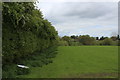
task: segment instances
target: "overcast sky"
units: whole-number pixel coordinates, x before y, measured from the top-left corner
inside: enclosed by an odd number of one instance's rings
[[[68,36],[75,35],[88,35],[96,37],[97,36],[109,36],[116,35],[118,32],[118,3],[116,2],[39,2],[41,3],[37,3],[38,8],[41,10],[45,18],[49,20],[56,29],[58,32],[60,37],[61,36],[68,35]]]

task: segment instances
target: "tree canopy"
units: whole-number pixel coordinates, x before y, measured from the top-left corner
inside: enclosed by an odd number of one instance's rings
[[[3,21],[2,23],[3,27],[2,31],[3,29],[3,65],[7,65],[11,63],[17,63],[21,61],[21,59],[25,58],[26,56],[31,55],[36,51],[42,51],[50,47],[55,46],[57,42],[57,38],[58,34],[54,27],[52,25],[48,20],[44,19],[41,11],[35,8],[34,4],[36,3],[30,2],[13,2],[9,3],[5,2],[4,4],[3,2],[3,9],[2,14],[3,12]]]

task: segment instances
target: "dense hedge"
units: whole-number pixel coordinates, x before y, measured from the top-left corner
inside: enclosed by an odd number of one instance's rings
[[[14,64],[19,64],[21,61],[29,56],[34,55],[34,52],[38,51],[41,52],[47,49],[49,49],[49,47],[55,47],[57,42],[57,37],[58,33],[57,32],[50,22],[48,20],[44,19],[42,14],[40,10],[36,9],[37,8],[33,5],[36,3],[30,2],[13,2],[9,3],[3,3],[3,9],[2,13],[3,17],[2,26],[3,24],[2,33],[2,39],[3,47],[2,45],[3,59],[3,68],[5,65]]]

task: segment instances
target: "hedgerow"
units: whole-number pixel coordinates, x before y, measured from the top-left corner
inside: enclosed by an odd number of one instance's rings
[[[3,27],[2,28],[2,45],[3,67],[3,71],[5,70],[6,66],[8,66],[12,64],[17,64],[22,63],[25,59],[29,59],[33,57],[30,56],[36,55],[36,51],[40,51],[39,52],[40,55],[42,51],[43,52],[48,49],[55,49],[51,51],[53,51],[56,49],[57,39],[58,34],[54,27],[52,25],[48,20],[44,19],[41,11],[35,7],[35,3],[31,2],[13,2],[9,3],[5,2],[1,4],[3,5],[2,16],[3,20],[2,23]],[[48,57],[53,56],[54,56],[54,54],[47,52],[46,53],[50,55]],[[45,56],[42,56],[43,61],[45,61],[47,57],[43,57]],[[4,76],[7,77],[8,77],[8,75]],[[4,75],[5,71],[3,74]],[[34,66],[36,66],[35,64]],[[53,47],[55,48],[52,48]]]

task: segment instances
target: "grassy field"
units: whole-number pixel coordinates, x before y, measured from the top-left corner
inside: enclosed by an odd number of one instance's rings
[[[95,77],[102,78],[113,77],[117,77],[118,67],[118,47],[116,46],[73,46],[65,47],[63,46],[58,48],[58,52],[57,56],[53,59],[53,63],[46,65],[42,67],[32,67],[31,70],[32,70],[30,74],[22,76],[20,77],[31,78],[78,78]]]

